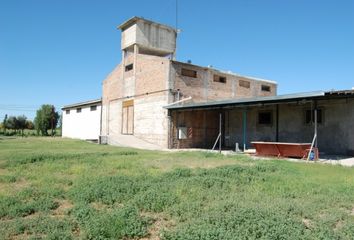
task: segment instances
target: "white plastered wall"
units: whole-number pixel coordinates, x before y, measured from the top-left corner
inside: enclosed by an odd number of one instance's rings
[[[151,143],[167,148],[168,138],[167,132],[168,128],[167,110],[163,108],[167,103],[167,94],[163,94],[159,95],[151,96],[135,99],[134,104],[134,135],[139,138]]]
[[[76,108],[67,109],[63,110],[62,115],[63,117],[62,122],[62,137],[72,138],[79,139],[87,139],[94,140],[99,138],[100,132],[101,105],[96,105],[97,107],[95,111],[91,111],[90,106],[77,107],[82,109],[80,113],[77,112]],[[66,110],[70,110],[69,114],[66,113]]]

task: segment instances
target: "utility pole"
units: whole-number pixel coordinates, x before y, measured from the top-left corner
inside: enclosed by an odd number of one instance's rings
[[[172,57],[174,61],[176,59],[177,45],[179,31],[178,26],[178,0],[175,0],[175,29],[176,33],[175,44],[175,49]]]

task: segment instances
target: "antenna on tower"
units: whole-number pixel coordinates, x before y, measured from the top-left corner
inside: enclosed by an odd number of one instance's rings
[[[174,58],[172,59],[176,59],[177,42],[177,37],[178,33],[180,33],[179,29],[178,28],[178,0],[175,0],[175,29],[176,33],[175,46],[175,52],[174,52],[172,57]]]
[[[175,23],[176,33],[178,33],[178,0],[175,0],[175,6],[176,4],[175,9]]]

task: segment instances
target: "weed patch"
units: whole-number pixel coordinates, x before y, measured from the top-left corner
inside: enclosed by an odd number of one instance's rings
[[[5,239],[14,239],[21,235],[21,238],[28,239],[73,239],[74,235],[73,234],[74,230],[77,228],[76,223],[67,218],[57,219],[47,216],[40,215],[32,218],[23,218],[17,219],[12,221],[0,222],[0,235]]]
[[[89,178],[83,179],[76,185],[70,190],[69,195],[73,199],[78,202],[90,203],[93,202],[101,202],[105,204],[113,204],[117,202],[119,203],[125,201],[134,197],[136,193],[140,191],[144,187],[144,183],[140,179],[132,177],[124,176],[107,176],[109,177]]]
[[[0,175],[0,183],[13,183],[17,181],[17,177],[12,175]]]
[[[99,157],[103,157],[108,155],[108,153],[88,153],[72,154],[64,153],[60,154],[60,153],[53,154],[49,153],[45,154],[46,153],[41,153],[39,154],[33,154],[29,156],[22,156],[10,159],[12,160],[7,163],[11,166],[15,166],[18,165],[35,163],[47,161],[56,161],[71,160],[75,160],[84,159],[88,157],[92,158]]]
[[[139,215],[138,209],[132,206],[126,206],[119,209],[115,209],[111,211],[99,211],[90,207],[87,205],[78,205],[72,210],[71,214],[79,223],[80,227],[83,231],[83,238],[91,239],[95,239],[99,236],[100,239],[112,239],[133,238],[142,237],[147,234],[147,228],[149,220]]]
[[[18,200],[20,199],[16,197],[2,197],[0,200],[0,219],[6,217],[8,218],[21,217],[27,216],[33,214],[37,212],[44,211],[44,212],[55,209],[60,205],[51,198],[47,197],[42,197],[27,201],[22,200]]]
[[[156,184],[156,185],[152,187],[140,194],[139,195],[138,193],[133,202],[141,209],[146,211],[155,212],[161,212],[167,208],[179,202],[178,198],[175,194],[170,191],[168,191],[165,187],[158,184]]]
[[[253,209],[241,208],[234,208],[225,212],[220,209],[203,214],[200,219],[191,224],[185,224],[173,231],[165,231],[162,238],[168,240],[177,239],[243,239],[301,239],[307,235],[305,227],[295,219],[285,215],[257,208]]]
[[[48,138],[26,138],[20,139],[2,140],[0,146],[0,183],[2,190],[0,194],[0,238],[9,239],[154,239],[325,239],[354,239],[354,233],[354,169],[316,164],[305,164],[280,161],[266,161],[250,159],[245,156],[222,156],[216,153],[194,152],[171,153],[167,152],[148,151],[91,144],[82,141]]]

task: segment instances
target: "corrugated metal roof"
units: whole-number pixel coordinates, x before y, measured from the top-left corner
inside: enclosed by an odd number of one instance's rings
[[[61,108],[62,110],[66,109],[73,108],[81,106],[89,105],[94,104],[99,104],[103,101],[100,99],[94,99],[96,100],[91,100],[83,102],[67,105],[66,105]]]
[[[325,96],[326,92],[322,91],[315,91],[313,92],[309,92],[292,94],[278,95],[279,96],[260,97],[248,98],[232,99],[216,101],[212,101],[200,103],[188,103],[180,104],[165,106],[166,109],[180,109],[199,108],[222,107],[229,105],[249,105],[263,103],[268,103],[283,102],[295,100],[299,101],[308,99],[313,98]]]

